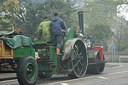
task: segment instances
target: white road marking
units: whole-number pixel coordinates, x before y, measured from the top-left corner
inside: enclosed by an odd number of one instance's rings
[[[107,75],[111,75],[120,74],[127,73],[128,71],[123,71],[121,72],[111,73]]]
[[[66,83],[65,83],[61,83],[61,85],[70,85]]]
[[[0,83],[10,82],[15,81],[18,79],[14,79],[12,80],[8,80],[0,81]]]
[[[106,80],[108,79],[108,78],[100,76],[99,78]]]
[[[108,67],[103,68],[105,69],[115,68],[124,67],[124,65],[118,64],[118,66],[114,66],[110,67],[112,66]]]
[[[76,81],[82,79],[86,79],[86,78],[90,79],[95,77],[97,76],[88,76],[90,77],[85,77],[76,79],[70,80],[61,81],[48,84],[49,85],[55,85],[60,83],[62,85],[61,83],[69,82]],[[123,71],[121,72],[111,73],[107,75],[114,75],[119,74],[128,73],[128,71]],[[105,77],[99,76],[96,77],[106,80],[108,80],[110,79]],[[90,84],[98,82],[102,81],[101,80],[97,80],[97,81],[87,83],[85,84]],[[67,85],[69,85],[68,83]]]
[[[98,81],[90,82],[84,83],[84,85],[93,84],[94,82],[94,84],[101,81],[102,80],[96,80]]]
[[[95,77],[96,76],[92,76],[88,77],[85,77],[74,79],[62,81],[51,83],[47,85],[54,85],[59,83],[63,83],[67,82],[76,81],[80,79],[91,78]]]

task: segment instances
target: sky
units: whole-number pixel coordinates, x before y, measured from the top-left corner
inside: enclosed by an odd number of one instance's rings
[[[124,4],[117,6],[117,16],[124,18],[127,22],[128,20],[128,5],[127,4]]]

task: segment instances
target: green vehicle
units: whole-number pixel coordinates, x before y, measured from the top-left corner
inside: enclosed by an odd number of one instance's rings
[[[54,45],[46,43],[45,41],[36,41],[32,42],[30,38],[22,35],[18,35],[17,33],[13,32],[1,31],[0,34],[0,68],[2,71],[2,68],[7,66],[8,65],[4,65],[8,63],[15,72],[16,72],[18,81],[20,85],[35,85],[36,81],[37,81],[37,77],[42,78],[46,78],[50,77],[55,74],[65,74],[72,78],[75,78],[84,77],[86,73],[96,73],[98,74],[103,72],[105,65],[105,61],[103,53],[103,47],[101,46],[95,46],[91,40],[90,38],[82,36],[81,32],[80,34],[79,32],[77,37],[74,35],[76,34],[73,29],[70,28],[64,36],[63,45],[61,51],[62,56],[57,56],[56,53],[56,48]],[[82,20],[82,13],[80,13],[79,18],[79,20]],[[82,25],[80,24],[81,29],[82,29]]]

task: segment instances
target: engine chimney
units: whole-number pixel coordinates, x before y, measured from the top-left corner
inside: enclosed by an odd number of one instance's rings
[[[80,30],[84,36],[84,23],[83,14],[84,12],[82,11],[78,11],[78,16],[79,22]]]

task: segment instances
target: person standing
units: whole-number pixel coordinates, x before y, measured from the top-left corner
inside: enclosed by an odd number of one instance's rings
[[[44,19],[39,25],[39,31],[41,35],[40,38],[40,40],[43,40],[45,42],[50,42],[51,41],[51,37],[50,26],[50,19],[49,21],[47,16],[46,16],[42,19]]]
[[[58,13],[54,13],[54,17],[51,19],[50,28],[52,37],[51,35],[51,37],[52,43],[56,45],[56,53],[57,55],[61,55],[60,52],[60,51],[62,44],[62,30],[66,30],[66,27],[62,19],[60,18]]]

